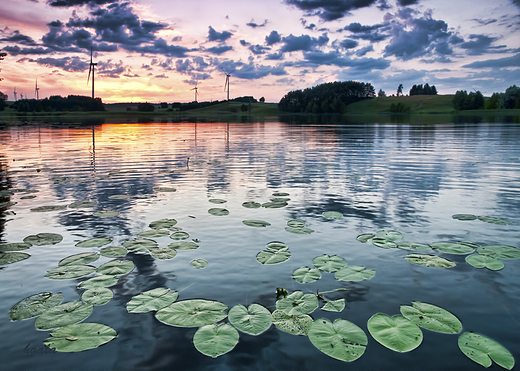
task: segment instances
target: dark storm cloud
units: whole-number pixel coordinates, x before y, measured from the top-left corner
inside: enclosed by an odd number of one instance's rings
[[[356,9],[368,7],[378,2],[378,0],[285,0],[286,4],[294,6],[304,11],[309,15],[316,15],[325,21],[332,21],[341,18]]]
[[[496,59],[492,59],[483,61],[479,61],[464,65],[461,67],[468,68],[480,69],[485,68],[497,68],[512,67],[516,67],[516,68],[520,67],[520,54],[513,55],[515,56]],[[518,72],[518,68],[516,71]]]
[[[30,37],[22,34],[17,30],[15,30],[11,35],[6,37],[0,38],[1,43],[2,42],[11,42],[23,45],[32,46],[37,46],[37,43]]]
[[[265,39],[268,46],[272,45],[281,41],[281,37],[278,33],[277,31],[272,31]]]
[[[267,18],[262,24],[258,24],[254,22],[254,19],[253,19],[248,23],[246,25],[252,28],[263,27],[267,25],[268,21]]]
[[[48,58],[29,59],[30,62],[34,62],[38,64],[46,66],[57,67],[63,70],[70,72],[80,72],[88,70],[90,64],[85,60],[83,60],[78,57],[74,57],[54,58],[46,57]]]
[[[419,0],[398,0],[398,4],[401,6],[406,6],[418,4]]]
[[[55,7],[65,7],[80,6],[87,5],[91,7],[118,2],[120,0],[48,0],[47,3],[52,6]]]
[[[311,37],[308,35],[295,36],[291,34],[289,36],[283,37],[282,41],[284,44],[280,51],[283,53],[287,52],[300,51],[309,51],[313,50],[317,46],[322,46],[328,43],[329,39],[327,35],[324,34],[318,38]]]
[[[7,46],[2,48],[3,50],[13,56],[22,55],[36,55],[49,54],[53,52],[54,51],[44,48],[40,47],[32,48],[23,48],[23,49],[16,45],[14,46]]]
[[[468,38],[471,40],[460,43],[461,44],[457,45],[466,50],[468,54],[473,55],[479,55],[503,49],[507,46],[503,45],[499,46],[492,46],[491,44],[497,40],[497,38],[491,37],[484,35],[471,34]]]
[[[232,36],[232,32],[226,31],[219,32],[214,29],[210,26],[209,25],[208,37],[208,41],[220,41],[222,42],[228,39]]]

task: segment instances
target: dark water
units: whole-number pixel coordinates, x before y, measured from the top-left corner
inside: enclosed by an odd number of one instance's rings
[[[520,260],[507,260],[501,271],[473,268],[459,255],[430,252],[453,261],[458,265],[447,270],[414,265],[403,259],[409,252],[398,249],[384,249],[356,241],[358,234],[394,229],[404,234],[403,240],[425,243],[469,241],[484,245],[507,245],[520,247],[520,125],[495,123],[423,125],[367,124],[362,126],[265,123],[110,124],[63,128],[45,124],[0,128],[1,189],[30,188],[40,192],[0,198],[0,202],[17,202],[0,214],[0,243],[20,242],[28,235],[45,232],[62,234],[63,242],[53,246],[31,247],[29,259],[2,267],[0,271],[0,353],[3,370],[422,370],[482,370],[458,349],[456,336],[423,330],[424,341],[416,350],[401,354],[383,347],[368,334],[366,322],[374,313],[399,314],[399,307],[419,300],[442,307],[455,314],[463,323],[463,331],[479,332],[499,342],[520,361]],[[346,309],[338,314],[317,309],[310,315],[314,318],[345,318],[366,331],[369,341],[365,355],[350,364],[335,360],[318,351],[306,337],[287,334],[274,327],[256,337],[241,333],[238,345],[229,353],[215,359],[200,354],[191,342],[196,329],[178,328],[159,323],[153,313],[128,314],[125,305],[133,296],[159,286],[179,291],[179,300],[198,298],[219,301],[228,305],[259,303],[274,311],[276,286],[311,293],[344,287],[349,290],[328,294],[327,299],[346,298]],[[110,237],[114,247],[148,229],[150,221],[174,217],[191,238],[201,239],[199,250],[180,251],[173,260],[160,261],[142,253],[127,256],[137,267],[111,288],[115,297],[106,305],[96,307],[86,322],[99,322],[116,329],[119,337],[98,348],[78,353],[51,353],[43,344],[50,331],[36,331],[33,319],[11,322],[7,313],[22,298],[44,291],[63,292],[66,301],[78,301],[82,292],[76,286],[82,279],[52,280],[44,277],[63,257],[100,249],[74,247],[77,242],[94,237]],[[357,283],[337,282],[332,274],[324,273],[317,282],[301,284],[291,278],[294,269],[312,265],[312,259],[320,254],[341,255],[349,265],[362,265],[377,271],[373,279]],[[293,256],[282,264],[266,266],[257,263],[255,256],[271,241],[285,241]],[[274,192],[290,193],[288,206],[277,209],[248,209],[241,206],[244,201],[268,202]],[[64,205],[83,200],[97,200],[96,207],[37,213],[29,209],[46,205]],[[460,213],[498,217],[511,221],[510,225],[455,220],[450,216]],[[316,232],[299,236],[285,231],[287,220],[299,219]],[[218,217],[208,214],[212,198],[225,199],[230,215]],[[271,222],[268,228],[251,228],[241,222],[247,218]],[[104,209],[119,210],[120,217],[98,218],[91,212]],[[210,262],[206,269],[195,269],[189,262],[200,257]],[[339,211],[345,216],[336,220],[324,219],[323,211]],[[158,186],[176,187],[178,192],[166,193],[153,191]],[[168,236],[154,239],[164,248],[172,241]],[[109,195],[129,194],[130,200],[109,199]],[[102,257],[92,265],[98,266],[112,259]]]

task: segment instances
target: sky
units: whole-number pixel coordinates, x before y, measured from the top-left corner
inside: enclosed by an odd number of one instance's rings
[[[91,95],[91,81],[87,85],[92,47],[95,66],[95,95],[106,103],[125,102],[189,102],[194,100],[196,86],[199,101],[225,100],[226,73],[230,74],[230,98],[244,96],[264,97],[267,102],[278,102],[288,91],[308,88],[322,83],[351,80],[371,83],[378,92],[381,88],[388,95],[395,94],[400,83],[406,94],[415,83],[435,85],[439,94],[453,94],[458,90],[480,90],[485,96],[504,91],[513,84],[520,85],[520,0],[223,0],[1,0],[0,5],[0,50],[8,54],[0,64],[0,90],[13,101],[14,91],[28,98],[36,98],[35,85],[37,80],[40,99],[54,95]]]

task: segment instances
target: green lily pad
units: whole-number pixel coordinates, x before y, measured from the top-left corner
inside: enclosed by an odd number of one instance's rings
[[[384,314],[376,314],[369,319],[367,323],[367,329],[373,338],[382,345],[397,352],[408,352],[418,347],[422,343],[423,336],[422,332],[418,326],[403,316],[397,315],[390,317]]]
[[[153,189],[155,190],[153,191],[158,192],[176,192],[177,190],[176,188],[172,187],[157,187]]]
[[[73,255],[65,258],[61,260],[58,264],[58,266],[71,265],[85,265],[95,261],[99,259],[99,254],[92,252],[90,253],[82,253]]]
[[[285,243],[277,241],[271,241],[273,242],[269,242],[266,246],[266,249],[273,252],[284,251],[288,251],[289,248]]]
[[[275,252],[271,251],[261,251],[261,252],[257,254],[256,258],[259,263],[266,265],[274,264],[278,264],[284,262],[290,258],[291,254],[289,251],[279,251]]]
[[[440,242],[436,242],[438,243],[434,243],[430,244],[433,250],[445,253],[462,255],[466,255],[472,253],[474,250],[474,248],[470,246],[463,244],[448,243]]]
[[[252,209],[260,208],[262,205],[260,203],[252,201],[242,202],[242,206],[246,208],[254,208]]]
[[[293,271],[292,276],[295,280],[301,283],[306,283],[313,282],[321,278],[321,274],[320,270],[316,268],[302,267]]]
[[[77,247],[99,247],[108,244],[112,242],[112,239],[108,238],[92,238],[94,239],[90,239],[79,242],[74,245]]]
[[[520,259],[520,249],[516,248],[512,246],[502,245],[488,245],[486,246],[480,246],[477,250],[479,254],[486,255],[492,257],[496,259],[509,260]]]
[[[369,233],[365,233],[365,234],[358,235],[356,239],[360,242],[365,243],[371,242],[374,237],[377,235]]]
[[[131,196],[123,194],[119,194],[117,195],[112,195],[108,197],[109,199],[118,200],[128,200],[132,197]]]
[[[314,232],[315,231],[309,228],[301,228],[287,227],[284,229],[288,232],[296,234],[310,234]]]
[[[459,319],[454,315],[448,311],[435,305],[419,302],[413,302],[411,307],[403,305],[399,308],[402,315],[418,326],[428,330],[442,333],[453,334],[459,333],[462,329],[462,325]]]
[[[363,266],[349,266],[342,268],[335,273],[335,279],[341,281],[355,281],[353,282],[359,281],[368,280],[375,276],[376,273],[375,270],[368,270]]]
[[[226,200],[220,199],[209,199],[208,201],[215,204],[223,204],[227,202]]]
[[[105,218],[106,217],[115,217],[119,216],[120,213],[117,211],[105,209],[103,210],[94,212],[92,215]]]
[[[186,232],[182,231],[179,231],[172,233],[170,236],[171,239],[178,240],[183,240],[188,238],[191,236]]]
[[[71,265],[65,265],[49,270],[47,275],[45,277],[52,279],[70,279],[79,278],[90,274],[96,271],[95,267],[88,265],[75,265],[69,264]]]
[[[177,256],[177,252],[175,249],[165,248],[158,248],[160,249],[155,249],[151,250],[150,254],[156,259],[161,260],[169,260],[174,258]]]
[[[262,204],[262,207],[267,208],[280,208],[284,207],[288,205],[288,203],[284,201],[271,201]]]
[[[200,299],[189,300],[179,301],[157,311],[156,317],[159,321],[169,325],[181,327],[198,327],[216,323],[226,318],[227,314],[223,312],[228,307],[224,304],[219,302]]]
[[[0,265],[5,265],[15,263],[29,258],[31,255],[26,253],[20,252],[0,252]]]
[[[331,357],[342,361],[351,362],[361,357],[364,353],[368,343],[368,339],[364,331],[356,325],[344,319],[337,319],[333,324],[330,320],[322,318],[314,321],[310,328],[308,333],[309,339],[314,346],[319,350]]]
[[[78,288],[83,289],[90,289],[104,287],[108,287],[116,284],[117,283],[119,278],[115,276],[109,275],[102,275],[100,276],[96,276],[81,282],[78,286]]]
[[[371,240],[372,244],[378,247],[385,248],[395,248],[398,246],[396,242],[392,240],[384,238],[378,237],[376,237]]]
[[[178,297],[178,292],[169,290],[168,288],[156,288],[151,290],[146,291],[138,295],[133,297],[127,304],[126,308],[129,313],[143,313],[153,311],[157,311],[166,307],[170,305],[176,301]]]
[[[377,237],[387,239],[385,240],[396,241],[401,240],[403,236],[400,232],[393,230],[385,231],[387,230],[381,230],[377,232]]]
[[[129,260],[115,260],[106,263],[97,268],[97,273],[101,275],[108,275],[119,276],[127,274],[131,272],[135,267],[133,262]]]
[[[148,253],[153,249],[159,248],[158,247],[158,245],[156,241],[150,239],[140,238],[135,238],[135,239],[124,241],[123,245],[129,252],[140,253]]]
[[[332,301],[328,301],[321,309],[325,311],[338,312],[342,312],[344,309],[346,304],[344,298],[343,298],[336,300]]]
[[[304,294],[300,291],[295,291],[285,297],[280,299],[276,301],[276,309],[284,312],[289,315],[293,315],[308,314],[314,311],[318,306],[318,299],[316,295],[312,294]]]
[[[36,319],[35,326],[38,330],[49,330],[80,322],[87,318],[91,313],[93,309],[93,305],[89,304],[84,304],[80,301],[76,301],[74,302],[69,302],[49,308]]]
[[[109,342],[117,336],[117,334],[115,330],[105,325],[96,323],[82,323],[78,324],[74,324],[59,328],[49,334],[53,337],[44,340],[44,344],[50,348],[60,352],[77,352],[92,349]]]
[[[47,310],[60,304],[64,298],[62,293],[58,293],[54,294],[49,292],[44,292],[38,294],[32,295],[21,300],[12,307],[9,313],[9,318],[13,321],[17,321],[32,318],[38,316]]]
[[[154,229],[153,230],[145,231],[138,234],[139,237],[148,238],[154,238],[163,237],[169,235],[169,232],[164,230]]]
[[[65,209],[68,207],[65,205],[49,205],[47,206],[42,206],[30,209],[31,212],[41,212],[60,211]]]
[[[101,255],[106,257],[113,258],[118,258],[126,256],[128,252],[126,248],[122,247],[110,246],[111,247],[106,247],[101,249],[100,252]]]
[[[477,218],[477,216],[470,214],[455,214],[451,216],[453,217],[451,218],[458,220],[467,221],[476,220]]]
[[[493,224],[502,225],[506,225],[511,224],[511,222],[505,219],[498,218],[494,217],[484,216],[478,216],[478,219],[485,222]]]
[[[271,316],[272,322],[276,327],[282,331],[295,335],[307,335],[310,328],[313,322],[313,318],[306,314],[296,315],[290,315],[280,310],[275,310]]]
[[[287,222],[287,226],[293,228],[303,228],[305,225],[306,224],[302,221],[296,220],[290,220]]]
[[[193,259],[190,264],[194,267],[199,269],[203,269],[203,268],[207,267],[208,263],[206,260],[202,259]]]
[[[83,293],[81,297],[82,301],[88,304],[95,305],[103,305],[107,303],[111,300],[113,296],[113,292],[109,289],[102,287],[92,288],[87,290]]]
[[[189,241],[182,241],[180,242],[174,242],[169,244],[168,247],[168,248],[178,250],[193,250],[199,248],[199,246],[197,243]]]
[[[193,341],[195,348],[201,353],[207,356],[214,358],[227,353],[233,349],[236,345],[238,343],[239,337],[238,331],[232,326],[228,324],[210,324],[199,328],[194,334]]]
[[[495,271],[500,270],[504,268],[504,263],[501,261],[491,256],[478,254],[473,254],[475,255],[470,255],[465,258],[466,262],[472,266],[476,268],[486,268]]]
[[[99,202],[95,201],[76,201],[78,202],[74,202],[68,205],[69,208],[86,208],[95,206]]]
[[[61,235],[53,233],[39,233],[35,235],[30,235],[24,238],[23,241],[24,243],[28,243],[32,245],[39,246],[49,245],[53,245],[57,244],[63,240],[63,238]]]
[[[224,216],[229,215],[229,211],[227,209],[221,208],[212,208],[208,210],[208,213],[212,215],[219,216]]]
[[[427,251],[431,250],[431,246],[427,244],[418,243],[414,242],[399,242],[398,244],[397,242],[397,247],[404,250],[413,251]]]
[[[481,334],[466,332],[459,337],[458,341],[458,345],[461,351],[469,358],[475,362],[486,368],[492,366],[492,360],[500,366],[510,371],[514,367],[515,361],[512,355],[507,349],[497,342]]]
[[[247,226],[254,227],[266,227],[271,225],[269,222],[260,220],[244,220],[243,223],[244,224]]]
[[[323,212],[322,216],[327,219],[338,219],[343,217],[343,214],[339,212],[335,211],[325,211],[327,212]]]
[[[404,259],[414,264],[428,267],[443,268],[450,268],[456,266],[456,263],[451,261],[434,255],[420,254],[408,254]]]
[[[253,303],[248,307],[238,304],[231,308],[228,313],[228,320],[237,329],[245,333],[256,336],[266,331],[272,324],[271,314],[268,309],[259,304]]]
[[[149,227],[153,229],[169,229],[177,224],[177,220],[173,219],[169,219],[165,218],[166,219],[161,219],[153,222],[149,224]]]
[[[481,246],[477,244],[472,242],[466,241],[462,241],[458,242],[459,244],[468,246],[474,249],[476,249]]]
[[[0,252],[8,252],[19,251],[29,249],[32,245],[28,243],[8,243],[4,244],[0,244]]]
[[[272,194],[275,197],[286,197],[290,195],[289,193],[283,192],[276,192]]]

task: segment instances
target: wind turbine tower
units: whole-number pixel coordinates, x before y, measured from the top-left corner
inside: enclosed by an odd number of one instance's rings
[[[17,97],[16,86],[13,91],[14,96],[14,100],[17,101]]]
[[[229,79],[231,75],[232,74],[225,71],[225,70],[221,68],[224,73],[225,73],[226,77],[224,88],[224,91],[227,91],[227,99],[229,102]]]
[[[198,100],[198,88],[196,85],[194,88],[190,89],[190,91],[193,90],[195,91],[195,100],[193,101],[197,102]]]
[[[36,80],[35,91],[36,99],[39,100],[39,92],[40,88],[38,88],[37,82],[37,78]]]
[[[91,73],[92,73],[92,99],[94,99],[94,78],[95,72],[94,74],[95,68],[95,67],[97,64],[98,63],[93,63],[93,50],[91,46],[91,52],[90,65],[88,77],[87,82],[87,86],[89,81]]]

